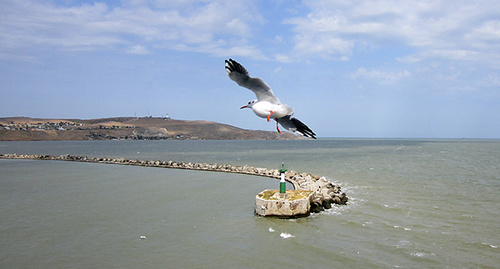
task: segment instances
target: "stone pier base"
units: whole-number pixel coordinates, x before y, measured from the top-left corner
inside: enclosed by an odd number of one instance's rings
[[[255,206],[255,214],[266,217],[291,218],[310,216],[311,203],[313,198],[313,191],[303,190],[287,190],[285,195],[280,195],[279,190],[265,190],[256,195]]]

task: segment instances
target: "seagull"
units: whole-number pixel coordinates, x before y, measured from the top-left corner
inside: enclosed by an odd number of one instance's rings
[[[275,119],[277,131],[281,133],[278,123],[288,131],[298,133],[306,137],[316,139],[316,134],[307,126],[297,118],[291,117],[294,113],[294,109],[291,107],[281,103],[272,90],[262,79],[249,76],[249,72],[240,64],[233,59],[225,60],[225,68],[230,79],[236,82],[239,86],[247,88],[254,92],[257,98],[256,100],[252,100],[240,108],[251,108],[257,116],[264,118],[269,122],[271,118]]]

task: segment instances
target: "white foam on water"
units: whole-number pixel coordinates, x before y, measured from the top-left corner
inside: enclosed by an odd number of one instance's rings
[[[280,237],[284,238],[285,239],[296,237],[294,235],[287,233],[282,232],[280,235]]]
[[[409,228],[397,225],[392,226],[397,229],[404,229],[406,231],[411,231],[411,229]]]
[[[482,245],[489,246],[490,248],[497,249],[498,247],[499,246],[489,244],[487,243],[482,243]]]

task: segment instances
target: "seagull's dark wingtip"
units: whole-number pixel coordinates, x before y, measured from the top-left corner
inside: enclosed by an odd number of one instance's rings
[[[306,125],[302,122],[296,118],[290,118],[290,119],[295,126],[297,132],[301,134],[305,137],[309,138],[316,139],[316,134]]]
[[[229,60],[225,60],[226,65],[226,69],[232,72],[235,71],[244,75],[248,75],[249,74],[247,70],[239,63],[231,58],[227,59]]]

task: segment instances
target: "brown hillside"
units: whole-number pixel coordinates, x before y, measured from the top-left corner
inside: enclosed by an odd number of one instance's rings
[[[243,139],[273,140],[304,139],[303,137],[286,132],[279,133],[266,131],[241,129],[230,125],[207,121],[189,121],[147,117],[143,118],[125,117],[82,120],[78,119],[44,119],[21,117],[12,117],[10,118],[0,118],[0,141],[29,141],[52,140],[109,140],[113,139],[134,140],[194,139],[211,140],[228,140]]]

